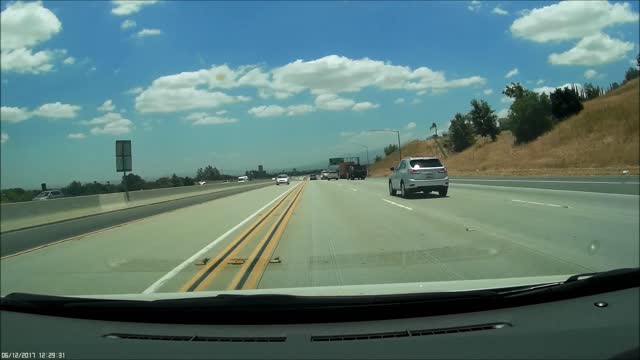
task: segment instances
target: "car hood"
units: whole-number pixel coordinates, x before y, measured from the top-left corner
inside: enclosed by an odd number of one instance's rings
[[[226,294],[231,295],[250,295],[269,294],[307,296],[344,296],[404,294],[438,292],[453,292],[491,289],[560,282],[575,274],[567,274],[565,275],[527,277],[496,279],[425,282],[363,285],[329,286],[294,288],[261,289],[249,290],[215,291],[182,292],[138,294],[88,295],[67,295],[80,298],[112,299],[117,300],[155,300],[208,297]]]

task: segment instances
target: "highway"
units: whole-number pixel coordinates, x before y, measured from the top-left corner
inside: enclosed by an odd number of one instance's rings
[[[625,177],[627,185],[612,186],[601,179],[580,179],[574,184],[564,178],[544,183],[536,179],[512,179],[530,181],[526,188],[522,182],[492,182],[452,180],[449,196],[416,194],[406,199],[388,195],[386,179],[369,179],[362,181],[294,181],[288,186],[269,186],[151,215],[83,235],[78,234],[49,246],[4,257],[0,261],[2,280],[1,293],[24,292],[66,295],[88,295],[240,289],[255,289],[440,281],[570,274],[639,266],[639,203],[637,177]],[[41,243],[47,243],[48,233],[40,232]]]

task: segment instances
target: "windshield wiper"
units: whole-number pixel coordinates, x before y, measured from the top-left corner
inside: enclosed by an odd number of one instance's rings
[[[334,322],[378,320],[439,315],[479,311],[555,301],[636,287],[640,287],[640,268],[574,275],[560,282],[497,289],[454,292],[422,293],[383,295],[333,296],[261,295],[229,295],[148,301],[138,300],[108,300],[13,293],[3,298],[0,304],[1,310],[24,312],[56,316],[117,321],[164,323],[215,324],[256,324]]]

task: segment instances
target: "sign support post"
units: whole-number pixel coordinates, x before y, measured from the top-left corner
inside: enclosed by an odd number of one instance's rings
[[[132,159],[131,144],[131,140],[116,140],[116,172],[123,172],[123,184],[125,192],[126,201],[129,202],[130,199],[128,190],[127,179],[127,171],[132,172]]]

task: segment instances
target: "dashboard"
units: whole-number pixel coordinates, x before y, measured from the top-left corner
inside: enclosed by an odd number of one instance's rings
[[[617,291],[545,303],[457,314],[371,321],[328,323],[260,325],[219,325],[136,323],[57,317],[2,310],[1,314],[2,358],[127,359],[174,359],[178,358],[201,359],[313,359],[317,358],[338,359],[461,359],[465,358],[510,359],[638,359],[640,338],[640,289],[636,287]]]

